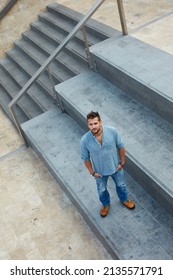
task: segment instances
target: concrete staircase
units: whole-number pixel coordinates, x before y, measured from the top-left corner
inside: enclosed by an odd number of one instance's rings
[[[80,20],[83,16],[83,15],[59,4],[53,3],[47,7],[47,11],[44,13],[39,15],[37,21],[31,24],[30,29],[23,33],[21,39],[20,39],[14,43],[14,47],[6,52],[6,57],[0,60],[0,103],[2,108],[8,115],[11,118],[8,108],[9,103],[49,56],[59,45]],[[16,113],[21,124],[22,123],[46,111],[55,106],[55,97],[54,86],[51,81],[47,69],[38,79],[34,85],[30,88],[25,96],[21,98],[21,99],[16,107]],[[89,69],[84,40],[82,32],[79,32],[60,54],[54,62],[50,66],[50,71],[52,75],[53,83],[57,84],[70,78]],[[110,37],[115,34],[120,35],[120,32],[99,23],[91,19],[86,27],[89,45],[92,45]]]
[[[172,148],[173,144],[172,77],[173,57],[168,54],[129,36],[123,37],[117,32],[111,30],[112,34],[111,38],[99,43],[96,39],[90,50],[95,67],[93,72],[83,60],[81,65],[86,67],[79,74],[66,77],[64,82],[58,82],[55,88],[56,94],[60,107],[50,106],[45,113],[33,115],[32,119],[23,123],[22,128],[29,143],[40,157],[91,228],[114,259],[173,259],[173,182],[172,161],[173,155]],[[115,193],[115,187],[110,179],[108,183],[111,196],[111,206],[109,215],[104,219],[100,217],[99,212],[100,205],[93,177],[89,176],[88,172],[85,168],[80,157],[80,148],[79,143],[80,139],[87,129],[86,122],[86,114],[91,110],[99,110],[104,123],[114,125],[120,133],[125,141],[127,153],[127,162],[125,168],[125,176],[130,198],[134,200],[136,204],[135,210],[129,211],[120,203]],[[57,9],[64,9],[77,18],[78,13],[54,4],[47,9],[53,9],[53,13],[57,13]],[[49,39],[43,42],[51,44],[53,34],[49,25]],[[73,41],[74,51],[78,48],[78,37]],[[43,85],[46,76],[38,81],[37,87]],[[96,21],[90,21],[97,30],[99,25]],[[49,12],[40,17],[48,18]],[[36,25],[41,29],[39,21],[31,26]],[[55,21],[54,16],[50,16],[50,21]],[[26,100],[22,105],[28,107]],[[106,34],[110,28],[105,27]],[[67,63],[71,58],[63,56],[67,58]],[[38,51],[36,58],[40,56]],[[19,75],[22,81],[24,77]]]

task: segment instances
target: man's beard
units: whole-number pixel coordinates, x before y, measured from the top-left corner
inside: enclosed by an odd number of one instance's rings
[[[95,135],[96,135],[100,132],[101,128],[101,126],[95,133],[92,129],[92,134]]]

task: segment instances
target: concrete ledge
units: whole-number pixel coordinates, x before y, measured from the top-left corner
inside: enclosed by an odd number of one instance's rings
[[[23,130],[31,145],[41,158],[45,164],[58,181],[64,191],[69,197],[84,219],[88,224],[114,259],[171,259],[173,255],[172,247],[168,246],[167,240],[169,239],[169,246],[173,241],[173,237],[172,232],[170,235],[172,225],[170,222],[170,215],[155,201],[151,198],[137,182],[135,182],[129,174],[125,171],[126,180],[130,198],[135,200],[136,204],[135,210],[131,211],[125,208],[119,201],[115,193],[115,188],[110,179],[108,185],[112,201],[109,215],[104,219],[100,217],[99,212],[100,205],[98,198],[94,179],[89,175],[80,158],[80,152],[79,141],[84,132],[80,126],[65,113],[61,113],[59,109],[53,109],[21,125]],[[161,218],[161,213],[164,214],[164,222],[167,221],[165,226]],[[162,232],[163,225],[167,229],[163,236]],[[160,237],[158,241],[155,240],[158,233]]]
[[[145,43],[130,36],[126,36],[119,38],[111,38],[93,46],[90,49],[93,60],[96,66],[96,71],[136,99],[173,124],[173,94],[172,90],[173,86],[172,76],[173,68],[173,56],[165,52]]]
[[[90,32],[94,34],[96,32],[98,37],[99,35],[100,37],[100,39],[103,40],[107,39],[108,37],[117,36],[122,36],[122,33],[119,31],[107,25],[95,20],[91,18],[92,19],[89,19],[86,25],[86,29],[90,31]],[[47,6],[47,10],[56,13],[60,13],[62,17],[67,18],[73,22],[78,22],[82,19],[84,15],[81,13],[64,6],[60,4],[54,3],[51,4]],[[100,35],[98,34],[99,32],[100,34]]]
[[[171,141],[173,133],[173,126],[150,110],[108,81],[99,75],[93,72],[89,72],[80,75],[56,86],[56,90],[59,95],[64,110],[73,118],[86,130],[86,115],[91,110],[99,111],[105,123],[114,125],[123,137],[125,141],[127,156],[127,170],[139,183],[145,186],[145,189],[167,209],[172,212],[173,208],[172,165],[172,147]],[[164,141],[160,139],[165,139]]]

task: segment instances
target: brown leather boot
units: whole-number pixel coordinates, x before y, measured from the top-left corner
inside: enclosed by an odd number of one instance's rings
[[[129,209],[132,210],[135,208],[135,203],[132,201],[128,200],[124,202],[121,201],[122,204]]]
[[[109,211],[110,205],[106,205],[108,206],[102,206],[100,210],[100,213],[101,217],[106,217]]]

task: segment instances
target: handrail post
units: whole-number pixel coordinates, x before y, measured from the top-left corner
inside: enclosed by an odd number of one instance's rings
[[[29,147],[29,144],[25,136],[25,135],[22,130],[20,124],[18,120],[15,112],[13,107],[9,108],[9,109],[11,112],[11,114],[16,125],[16,127],[21,137],[24,141],[27,147]]]
[[[53,80],[52,74],[50,68],[50,66],[47,66],[47,68],[48,74],[51,82],[53,93],[53,97],[55,101],[56,99],[56,95],[55,88],[55,84]]]
[[[85,43],[85,49],[88,61],[88,64],[90,68],[93,68],[93,61],[92,61],[89,49],[89,44],[87,38],[87,36],[85,24],[82,28],[83,35]]]
[[[117,2],[119,13],[120,20],[121,24],[122,30],[123,35],[128,35],[128,31],[125,18],[125,14],[123,5],[123,1],[121,0],[117,0]]]

